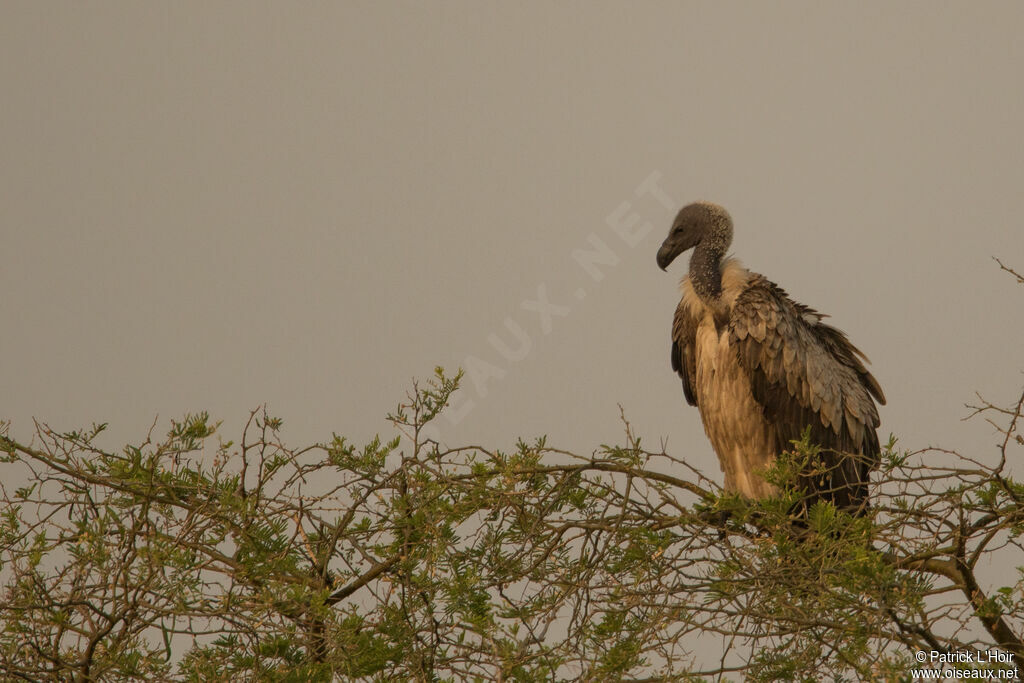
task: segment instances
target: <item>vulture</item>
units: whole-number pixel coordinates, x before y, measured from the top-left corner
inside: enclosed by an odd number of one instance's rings
[[[865,366],[867,358],[840,330],[823,322],[825,315],[791,299],[783,289],[760,274],[745,269],[735,258],[725,257],[733,236],[733,220],[723,207],[707,202],[697,202],[681,208],[657,254],[657,265],[664,271],[680,254],[692,249],[688,274],[681,280],[681,296],[672,324],[671,365],[681,378],[685,401],[698,408],[705,431],[724,471],[725,489],[751,499],[769,498],[778,490],[760,475],[781,452],[793,450],[793,445],[809,428],[810,442],[821,447],[819,459],[797,475],[806,506],[817,500],[829,500],[837,507],[858,514],[866,510],[869,473],[879,464],[880,448],[876,430],[880,423],[876,402],[885,405],[882,388]]]

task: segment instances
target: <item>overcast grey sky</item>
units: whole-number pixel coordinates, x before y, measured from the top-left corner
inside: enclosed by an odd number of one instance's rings
[[[518,436],[549,434],[552,443],[583,452],[621,438],[617,403],[652,447],[659,442],[721,477],[695,410],[688,408],[669,364],[669,330],[685,259],[662,274],[653,259],[677,206],[700,198],[724,204],[737,222],[733,254],[833,320],[867,353],[890,401],[882,412],[882,437],[893,431],[911,449],[937,443],[994,458],[992,427],[959,421],[976,390],[995,402],[1010,402],[1024,383],[1024,293],[990,258],[1024,269],[1024,40],[1024,3],[951,3],[475,3],[6,3],[0,4],[0,237],[1,417],[13,419],[12,436],[28,438],[32,415],[62,429],[108,420],[114,444],[140,440],[151,422],[206,408],[235,436],[248,410],[265,402],[285,421],[285,438],[295,445],[343,433],[361,441],[388,428],[383,419],[416,377],[427,377],[436,364],[477,369],[458,402],[459,422],[441,421],[443,440],[506,447]],[[589,265],[579,251],[604,254],[605,264]]]

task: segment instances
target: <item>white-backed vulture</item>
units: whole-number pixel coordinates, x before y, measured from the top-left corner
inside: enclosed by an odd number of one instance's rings
[[[745,269],[736,259],[724,257],[734,235],[731,217],[722,207],[705,201],[682,207],[656,257],[662,271],[680,254],[693,248],[688,275],[681,282],[682,295],[672,326],[671,366],[681,377],[686,402],[698,407],[706,432],[725,475],[725,489],[755,499],[772,496],[777,489],[758,475],[810,427],[810,442],[822,446],[820,466],[801,473],[800,480],[808,504],[818,499],[830,500],[838,507],[855,511],[865,509],[870,471],[878,465],[880,449],[876,430],[880,423],[876,403],[885,404],[882,388],[865,367],[866,358],[841,331],[821,321],[825,316],[789,298],[784,290],[763,276]]]

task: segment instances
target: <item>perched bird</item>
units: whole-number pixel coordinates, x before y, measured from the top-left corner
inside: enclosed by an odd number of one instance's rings
[[[865,509],[870,472],[878,465],[880,449],[876,430],[880,423],[876,403],[886,403],[881,387],[865,367],[866,358],[841,331],[821,321],[827,316],[792,300],[782,288],[761,275],[747,270],[735,259],[724,257],[733,237],[733,220],[723,207],[699,201],[681,208],[656,258],[663,271],[682,253],[692,249],[688,275],[681,280],[682,298],[676,310],[672,328],[671,364],[682,380],[686,401],[699,409],[704,427],[725,475],[725,489],[753,499],[769,497],[778,491],[759,474],[810,427],[810,443],[821,446],[820,462],[799,474],[807,505],[821,498],[853,512]]]

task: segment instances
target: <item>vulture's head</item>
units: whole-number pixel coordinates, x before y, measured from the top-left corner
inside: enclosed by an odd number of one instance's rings
[[[657,253],[657,264],[663,271],[680,254],[688,250],[699,246],[721,255],[725,253],[732,241],[732,219],[723,207],[709,202],[696,202],[683,207],[676,216],[668,235]]]

